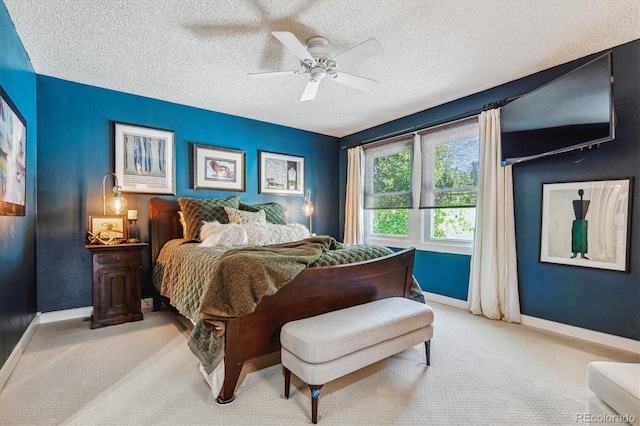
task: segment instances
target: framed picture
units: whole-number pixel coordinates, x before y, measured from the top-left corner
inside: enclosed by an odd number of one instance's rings
[[[170,131],[119,123],[114,123],[115,165],[115,173],[124,192],[163,194],[175,194],[175,183],[174,132]]]
[[[259,193],[290,195],[302,195],[304,191],[304,157],[281,154],[263,151],[259,151]]]
[[[126,239],[127,237],[126,219],[124,215],[89,215],[89,239],[92,244],[116,244]]]
[[[0,86],[0,215],[24,216],[26,201],[26,121],[4,90]]]
[[[542,184],[542,214],[540,256],[540,261],[544,262],[629,272],[629,252],[632,182],[631,178],[624,179]]]
[[[198,144],[193,144],[193,189],[229,191],[245,192],[245,167],[246,155],[244,151],[204,145]]]

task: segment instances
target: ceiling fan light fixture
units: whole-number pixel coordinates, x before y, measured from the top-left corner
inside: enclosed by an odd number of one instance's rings
[[[310,70],[311,80],[312,81],[318,81],[324,78],[327,74],[325,70],[321,67],[315,67]]]

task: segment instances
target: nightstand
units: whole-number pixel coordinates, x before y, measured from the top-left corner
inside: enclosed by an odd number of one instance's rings
[[[93,273],[93,314],[91,322],[91,329],[133,321],[142,320],[143,316],[141,309],[141,288],[142,250],[149,245],[145,243],[134,243],[130,244],[108,245],[88,245],[84,246],[92,253]]]

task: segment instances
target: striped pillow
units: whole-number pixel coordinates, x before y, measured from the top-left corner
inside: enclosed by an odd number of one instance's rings
[[[265,211],[261,210],[257,212],[242,211],[240,210],[228,207],[224,207],[226,213],[229,219],[230,223],[238,224],[257,223],[267,223],[266,220]]]

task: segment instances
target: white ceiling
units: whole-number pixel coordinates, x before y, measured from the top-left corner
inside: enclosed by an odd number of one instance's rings
[[[340,137],[381,124],[626,42],[640,38],[640,0],[224,0],[3,0],[37,73],[63,79]],[[274,31],[291,31],[303,43],[315,34],[329,39],[336,54],[372,38],[379,40],[385,53],[342,70],[379,81],[372,92],[365,93],[325,79],[314,101],[298,102],[308,77],[295,75],[264,80],[245,76],[252,72],[295,69],[300,61],[270,34]]]

